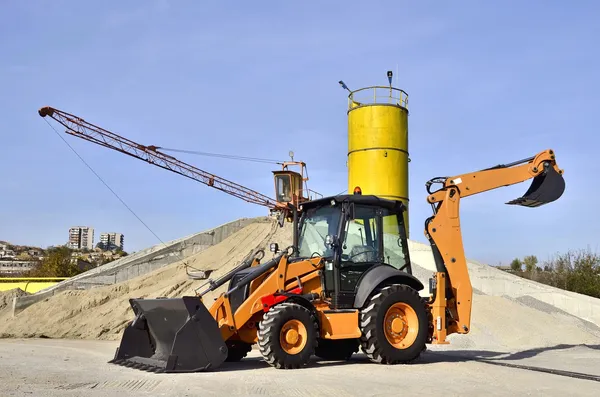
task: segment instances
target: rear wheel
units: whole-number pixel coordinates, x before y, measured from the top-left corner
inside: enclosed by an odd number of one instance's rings
[[[362,334],[360,340],[362,349],[371,361],[384,364],[408,363],[416,359],[425,348],[428,334],[428,320],[426,308],[416,290],[405,285],[388,285],[374,292],[367,302],[366,306],[360,313],[360,322]]]
[[[273,367],[286,369],[299,368],[307,364],[315,350],[318,333],[318,325],[315,317],[311,311],[299,304],[284,302],[273,307],[264,315],[262,320],[259,324],[258,337],[258,345],[263,358]]]

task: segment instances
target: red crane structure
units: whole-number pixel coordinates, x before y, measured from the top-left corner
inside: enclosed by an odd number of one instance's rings
[[[145,161],[149,163],[184,176],[224,192],[248,202],[268,207],[271,213],[289,218],[290,211],[288,202],[297,207],[302,202],[310,199],[302,194],[312,191],[302,186],[309,178],[304,176],[305,163],[294,161],[281,163],[283,169],[279,171],[274,171],[276,196],[280,200],[275,200],[258,192],[241,185],[195,167],[159,151],[157,146],[146,146],[135,142],[88,122],[82,118],[54,108],[48,106],[39,108],[38,113],[41,117],[49,116],[66,128],[66,133]],[[301,165],[301,173],[289,170],[290,165]]]

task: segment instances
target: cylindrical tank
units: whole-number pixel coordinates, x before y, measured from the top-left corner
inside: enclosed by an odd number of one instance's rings
[[[409,208],[408,171],[409,156],[408,149],[408,95],[402,90],[393,87],[375,86],[352,91],[349,96],[348,123],[348,193],[352,194],[355,187],[360,186],[363,195],[371,194],[391,199],[401,200]],[[407,238],[409,234],[409,219],[407,210],[404,217]]]

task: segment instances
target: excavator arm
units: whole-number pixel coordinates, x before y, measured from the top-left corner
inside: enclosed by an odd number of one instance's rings
[[[545,150],[532,157],[511,163],[496,166],[478,171],[450,177],[431,179],[426,185],[429,194],[427,200],[432,206],[434,215],[425,222],[425,234],[430,242],[437,270],[432,281],[432,296],[429,302],[434,326],[432,343],[439,344],[447,343],[446,336],[453,333],[469,333],[472,303],[472,287],[469,276],[460,227],[459,205],[462,198],[502,187],[520,183],[529,179],[533,179],[531,186],[522,197],[510,201],[505,204],[532,207],[537,207],[554,201],[561,197],[565,188],[562,170],[557,165],[553,150]],[[436,183],[442,184],[441,188],[432,192],[430,187]]]

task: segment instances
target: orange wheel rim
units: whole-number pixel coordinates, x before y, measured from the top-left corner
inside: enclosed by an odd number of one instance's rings
[[[413,344],[417,337],[419,327],[417,314],[412,307],[405,303],[397,302],[390,307],[387,311],[384,318],[384,332],[387,340],[391,345],[397,349],[404,349],[408,348]]]
[[[280,345],[285,352],[292,355],[300,353],[306,345],[307,339],[307,332],[306,328],[302,322],[295,319],[293,319],[286,322],[281,329],[280,334]]]

